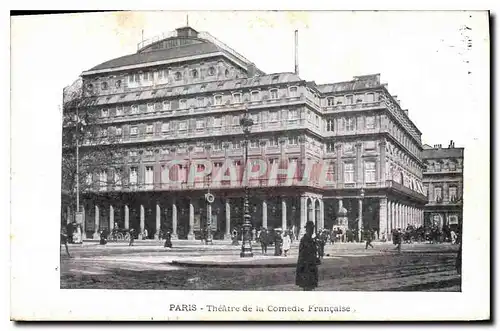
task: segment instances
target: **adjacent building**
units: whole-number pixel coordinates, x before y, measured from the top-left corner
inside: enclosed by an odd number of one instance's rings
[[[81,177],[81,209],[84,213],[83,228],[87,237],[97,237],[99,229],[133,228],[142,233],[146,230],[151,238],[157,237],[161,229],[169,229],[177,238],[194,238],[205,223],[207,215],[204,194],[209,190],[216,198],[212,207],[212,223],[215,239],[229,237],[231,231],[243,224],[242,201],[245,183],[250,187],[252,223],[255,227],[277,227],[303,229],[305,222],[311,219],[319,228],[346,227],[356,230],[361,226],[375,229],[380,239],[389,239],[392,230],[410,225],[419,226],[424,224],[424,207],[427,202],[422,181],[424,168],[421,132],[410,119],[408,111],[401,108],[397,97],[390,94],[387,85],[381,82],[379,74],[354,77],[351,81],[319,85],[302,79],[296,72],[266,74],[253,63],[212,36],[184,26],[170,34],[141,44],[137,52],[102,63],[81,74],[82,95],[75,100],[65,102],[64,117],[74,117],[77,113],[95,115],[92,134],[80,138],[80,153],[83,160],[97,150],[107,152],[109,156],[97,166],[89,164],[95,157],[88,157],[80,166],[91,170]],[[246,111],[253,120],[248,145],[250,179],[245,176],[244,152],[245,142],[240,120]],[[74,153],[74,146],[63,145],[63,155]],[[75,205],[63,205],[70,216]],[[63,130],[75,130],[69,124]]]
[[[435,145],[432,147],[424,144],[423,159],[425,165],[423,176],[424,189],[428,198],[428,202],[425,207],[424,213],[425,225],[430,226],[436,226],[441,229],[446,226],[454,230],[461,230],[463,216],[463,170],[464,148],[455,147],[454,141],[450,141],[448,148],[443,148],[442,145]]]

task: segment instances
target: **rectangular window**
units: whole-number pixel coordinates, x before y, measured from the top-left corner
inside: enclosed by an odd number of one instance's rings
[[[136,105],[132,105],[131,108],[131,113],[133,114],[137,114],[138,112],[138,106]]]
[[[259,101],[260,99],[260,92],[258,91],[252,91],[251,94],[251,101]]]
[[[376,180],[376,175],[375,162],[365,162],[365,182],[375,182]]]
[[[279,143],[279,141],[277,137],[272,137],[269,141],[269,146],[273,147],[277,147]]]
[[[289,120],[297,120],[298,118],[298,110],[294,109],[295,110],[289,110],[288,114],[289,116]]]
[[[449,187],[449,200],[453,202],[454,201],[457,199],[457,187]]]
[[[109,114],[108,109],[102,109],[101,112],[101,117],[108,117]]]
[[[131,127],[130,131],[130,135],[137,135],[138,133],[138,128],[136,126],[132,126],[134,127]]]
[[[114,172],[113,179],[115,188],[121,188],[122,184],[122,173],[121,169],[115,169]]]
[[[259,119],[258,114],[251,114],[250,117],[253,121],[253,124],[257,124]]]
[[[134,80],[136,83],[140,83],[141,77],[141,75],[137,73],[138,74],[134,74]]]
[[[163,101],[163,110],[166,111],[170,111],[171,109],[171,105],[170,101]]]
[[[334,121],[332,119],[328,119],[327,122],[327,131],[331,132],[334,131]]]
[[[441,164],[440,162],[436,162],[435,164],[434,162],[434,167],[435,165],[434,170],[436,172],[440,172],[441,170]]]
[[[346,104],[351,105],[349,104],[353,104],[353,95],[349,95],[347,96],[346,97]]]
[[[326,148],[328,153],[329,152],[333,152],[334,150],[334,143],[327,143]]]
[[[274,89],[270,90],[270,99],[278,99],[278,91],[277,89]]]
[[[238,116],[234,116],[233,119],[232,124],[233,122],[233,126],[238,126],[239,124],[239,120],[240,120]]]
[[[131,166],[130,171],[129,181],[131,185],[136,185],[137,183],[138,174],[137,170],[138,171],[137,167],[132,167]]]
[[[214,97],[214,104],[217,105],[222,105],[222,97],[221,95],[217,95],[215,96]]]
[[[219,142],[215,142],[213,146],[214,151],[218,151],[222,150],[222,142],[218,141]]]
[[[291,136],[293,137],[289,137],[288,140],[288,144],[291,145],[298,145],[298,137],[296,136]]]
[[[99,185],[101,190],[105,190],[105,189],[107,185],[107,175],[106,171],[101,171],[99,175]]]
[[[374,93],[367,93],[366,96],[366,102],[370,103],[374,102],[375,98],[374,97]]]
[[[333,106],[335,105],[335,101],[334,97],[328,97],[327,100],[327,106]]]
[[[278,111],[270,111],[269,116],[269,121],[272,122],[277,122],[278,120]]]
[[[233,103],[241,103],[241,93],[236,93],[234,94],[233,95]]]
[[[436,201],[442,201],[442,188],[440,187],[436,187],[434,190],[434,197]]]
[[[187,130],[187,122],[185,121],[180,121],[179,124],[179,130]]]
[[[298,95],[298,91],[297,87],[290,87],[289,89],[290,97],[297,97]]]
[[[154,104],[152,103],[148,103],[147,106],[147,111],[150,112],[154,112]]]
[[[373,129],[375,128],[375,124],[374,117],[372,116],[367,116],[366,118],[365,116],[366,128],[367,129]]]
[[[233,141],[232,144],[232,148],[235,149],[240,149],[241,147],[241,142],[239,141]]]
[[[217,168],[221,168],[222,166],[222,162],[214,162],[214,167]]]
[[[198,107],[205,107],[205,98],[201,97],[203,98],[199,98],[198,97],[197,102]]]
[[[170,124],[169,122],[165,122],[164,124],[163,122],[161,128],[162,132],[168,132],[170,129]]]
[[[102,138],[106,138],[108,135],[108,131],[105,127],[104,129],[101,129],[100,134],[100,135]]]
[[[254,140],[256,139],[250,141],[250,148],[257,148],[258,146],[258,140]]]
[[[122,129],[123,128],[119,127],[117,129],[116,127],[115,135],[118,136],[122,136]]]
[[[123,107],[121,106],[117,106],[116,109],[116,116],[122,116],[123,114]]]
[[[222,117],[215,117],[214,119],[213,126],[216,127],[221,127],[222,125]]]
[[[198,119],[200,120],[196,120],[196,129],[204,129],[205,125],[205,123],[203,119]]]
[[[154,175],[153,166],[146,166],[145,176],[145,184],[148,185],[152,185],[153,183],[153,177]]]
[[[354,182],[354,164],[352,163],[345,163],[344,166],[344,182],[346,183],[350,183]]]
[[[179,102],[179,108],[182,109],[187,109],[187,100],[185,99],[181,99]]]
[[[355,118],[346,118],[344,119],[345,123],[345,130],[348,131],[354,131],[355,129]]]
[[[144,72],[143,75],[143,79],[144,81],[148,81],[150,80],[149,76],[150,78],[149,72]]]
[[[318,128],[319,126],[319,117],[317,114],[315,117],[315,124]]]
[[[146,128],[146,133],[148,134],[152,134],[153,132],[153,125],[147,125]]]

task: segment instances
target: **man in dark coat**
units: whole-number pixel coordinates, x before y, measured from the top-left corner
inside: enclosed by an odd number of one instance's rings
[[[165,242],[164,247],[167,248],[172,248],[172,244],[170,231],[166,231],[165,236]]]
[[[133,246],[134,241],[135,237],[135,231],[133,228],[128,232],[130,233],[130,237],[129,246]]]
[[[60,238],[61,244],[63,244],[65,247],[66,252],[69,258],[70,257],[71,257],[68,246],[68,238],[67,231],[65,227],[61,228]]]
[[[370,246],[372,248],[374,248],[372,244],[371,245],[373,238],[373,233],[372,229],[367,229],[365,232],[365,239],[366,241],[365,250],[369,248],[367,247]]]
[[[260,233],[260,238],[259,238],[261,245],[262,255],[267,254],[268,239],[267,230],[266,228],[263,228]]]
[[[317,244],[312,237],[314,230],[314,222],[308,221],[305,226],[306,232],[300,241],[299,250],[296,272],[296,284],[305,291],[310,291],[318,286],[318,265],[320,262],[317,249]]]

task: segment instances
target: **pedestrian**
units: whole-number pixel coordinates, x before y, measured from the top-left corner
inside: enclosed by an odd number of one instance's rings
[[[324,256],[324,250],[326,243],[327,239],[327,235],[325,231],[321,231],[323,232],[320,232],[317,238],[318,250],[318,254],[320,258],[323,258]]]
[[[167,248],[172,248],[172,244],[170,231],[166,231],[165,236],[165,242],[164,247]]]
[[[106,245],[107,243],[107,231],[105,230],[101,230],[100,235],[100,245]]]
[[[275,251],[275,256],[281,256],[282,254],[282,243],[283,245],[281,234],[281,229],[275,229],[274,239]]]
[[[365,250],[369,248],[367,247],[370,246],[372,248],[374,248],[372,244],[371,245],[373,238],[373,231],[370,229],[369,229],[365,231],[366,241]]]
[[[291,237],[290,233],[289,233],[285,231],[283,237],[283,252],[285,257],[287,256],[289,249],[290,251],[291,245]]]
[[[68,238],[67,231],[65,227],[63,227],[61,228],[60,239],[61,243],[64,244],[66,252],[69,258],[70,257],[71,257],[69,250],[68,243]]]
[[[143,236],[142,235],[142,240],[144,240],[148,239],[148,230],[146,229],[144,229]]]
[[[314,231],[314,223],[311,221],[307,221],[305,227],[306,231],[299,244],[299,251],[296,272],[296,284],[305,291],[310,291],[318,286],[318,265],[321,263],[318,255],[316,243],[312,236]]]
[[[130,237],[129,246],[133,246],[135,237],[135,231],[133,228],[129,231]]]
[[[401,251],[402,237],[402,233],[400,228],[399,227],[396,231],[395,236],[395,244],[397,245],[396,250],[397,248],[399,254]]]
[[[238,237],[238,233],[236,229],[233,229],[232,236],[232,245],[237,245],[235,246],[239,245]]]
[[[256,241],[257,236],[256,233],[256,228],[253,228],[252,231],[252,241]]]
[[[267,254],[268,237],[267,233],[267,229],[263,228],[260,234],[260,238],[259,238],[261,245],[262,255]]]

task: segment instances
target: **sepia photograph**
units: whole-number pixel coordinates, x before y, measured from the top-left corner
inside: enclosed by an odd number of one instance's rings
[[[489,198],[488,173],[479,170],[489,162],[489,95],[489,14],[484,11],[272,11],[128,11],[41,15],[11,17],[13,70],[16,58],[26,56],[20,46],[36,40],[38,35],[56,33],[46,49],[49,55],[66,59],[55,67],[51,79],[59,93],[51,95],[51,131],[47,131],[55,145],[49,163],[58,170],[53,175],[50,194],[50,218],[38,217],[39,222],[50,223],[51,253],[58,265],[51,277],[58,293],[104,297],[135,289],[146,297],[171,298],[173,294],[186,300],[163,300],[164,319],[216,319],[242,313],[236,319],[265,319],[274,314],[280,319],[366,319],[349,299],[325,301],[327,297],[362,299],[359,295],[421,295],[419,303],[453,297],[458,302],[471,293],[463,279],[462,251],[469,260],[468,273],[480,272],[489,292],[489,256],[478,262],[474,252],[489,253]],[[443,309],[435,315],[449,320],[460,311]],[[235,301],[238,293],[264,299]],[[123,319],[144,319],[144,315],[133,313]],[[273,303],[263,303],[277,296],[283,298]],[[305,300],[287,299],[303,294]],[[476,211],[484,201],[488,208]],[[216,292],[219,299],[207,300]],[[378,314],[375,319],[392,318]],[[479,262],[483,270],[472,267]]]

